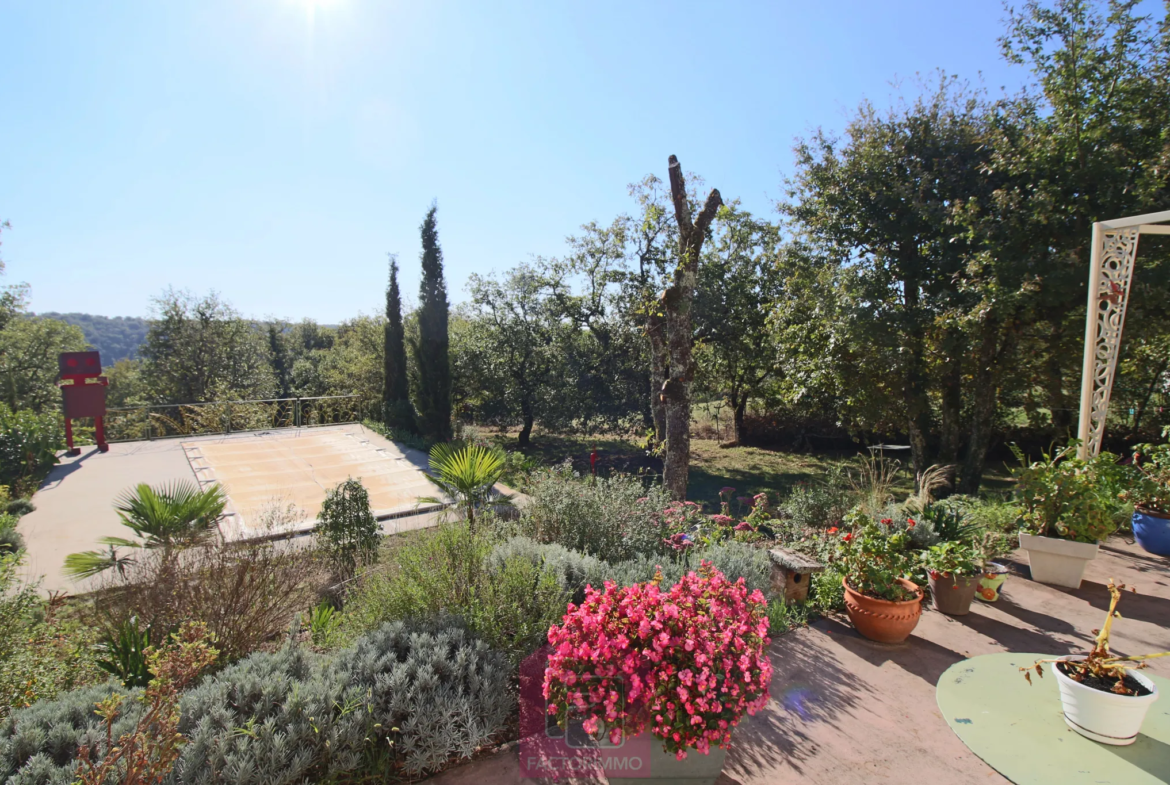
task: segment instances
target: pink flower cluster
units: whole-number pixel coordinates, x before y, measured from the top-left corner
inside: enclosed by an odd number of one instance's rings
[[[545,674],[544,693],[550,711],[563,725],[571,708],[584,719],[585,731],[596,734],[604,721],[614,743],[648,729],[664,741],[664,748],[683,760],[690,748],[707,755],[711,745],[728,746],[731,730],[745,713],[753,714],[767,704],[772,668],[766,652],[769,641],[765,599],[759,590],[749,593],[742,578],[733,583],[705,560],[698,573],[690,572],[667,592],[661,592],[656,581],[621,588],[607,581],[603,592],[589,587],[582,606],[569,605],[562,625],[550,628],[548,639],[553,648]]]

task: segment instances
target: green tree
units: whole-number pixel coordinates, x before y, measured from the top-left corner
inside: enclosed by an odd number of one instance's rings
[[[563,330],[551,282],[534,267],[523,263],[499,279],[472,274],[468,284],[473,310],[470,316],[471,335],[467,336],[478,356],[477,368],[481,374],[476,382],[485,386],[487,413],[522,422],[517,441],[522,448],[528,446],[535,421],[546,414],[549,404],[568,390],[558,384],[557,371],[563,369],[565,356],[559,345],[559,335]]]
[[[261,327],[243,318],[213,291],[201,299],[188,292],[169,289],[153,303],[156,313],[143,348],[144,368],[153,399],[159,403],[195,403],[226,397],[257,399],[273,397],[278,388],[271,366],[267,336]]]
[[[421,262],[422,270],[418,314],[418,341],[413,347],[417,376],[416,407],[419,417],[419,431],[431,441],[445,441],[451,439],[451,374],[449,362],[449,337],[448,330],[449,308],[443,270],[442,252],[439,243],[436,221],[437,206],[431,205],[420,228],[422,244]]]
[[[350,478],[328,491],[323,503],[316,532],[317,542],[338,578],[345,580],[355,575],[359,567],[377,562],[379,545],[381,541],[381,529],[371,510],[368,493],[359,479]]]
[[[53,319],[19,314],[9,320],[0,333],[0,398],[13,410],[29,409],[34,412],[59,411],[61,404],[61,394],[56,384],[59,372],[58,355],[62,352],[86,350],[87,346],[82,329]]]
[[[409,381],[399,287],[397,258],[393,253],[390,257],[390,268],[389,281],[386,293],[386,304],[383,357],[384,363],[382,402],[382,421],[390,428],[404,430],[411,433],[415,432],[415,417],[409,394]]]
[[[780,299],[783,273],[779,257],[779,235],[777,226],[758,220],[733,202],[719,210],[714,227],[714,236],[698,272],[695,311],[695,326],[699,374],[706,387],[725,398],[733,413],[734,441],[741,444],[744,439],[744,419],[749,399],[759,396],[762,384],[779,369],[768,316],[773,304]]]

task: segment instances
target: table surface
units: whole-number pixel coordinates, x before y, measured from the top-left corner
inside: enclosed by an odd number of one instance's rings
[[[1159,686],[1159,698],[1150,708],[1135,744],[1121,747],[1096,743],[1070,730],[1064,721],[1057,684],[1046,665],[1043,679],[1033,673],[1030,687],[1019,669],[1051,654],[1005,653],[979,656],[955,663],[942,674],[937,685],[937,702],[947,723],[973,752],[1016,785],[1090,785],[1150,785],[1170,782],[1170,681],[1145,673]]]

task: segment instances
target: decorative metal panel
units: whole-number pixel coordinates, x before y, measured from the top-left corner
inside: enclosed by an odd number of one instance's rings
[[[1116,369],[1140,230],[1136,227],[1117,230],[1105,230],[1098,284],[1099,293],[1096,308],[1096,337],[1094,351],[1093,388],[1088,440],[1088,455],[1095,455],[1099,453],[1105,428],[1108,406]]]

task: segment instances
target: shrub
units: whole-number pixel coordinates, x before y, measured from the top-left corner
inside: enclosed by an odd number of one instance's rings
[[[612,566],[594,557],[571,550],[555,543],[539,543],[525,536],[516,536],[496,546],[487,557],[484,563],[485,570],[492,575],[501,571],[505,563],[522,557],[535,566],[540,566],[550,571],[556,578],[560,587],[572,595],[570,599],[578,603],[583,601],[585,585],[601,586],[606,578],[611,576]],[[652,570],[650,575],[639,579],[644,581],[653,575]]]
[[[607,478],[581,478],[566,464],[533,473],[529,503],[521,514],[521,531],[539,542],[558,543],[568,548],[595,556],[606,561],[619,561],[640,554],[664,553],[663,539],[671,534],[660,513],[670,502],[667,492],[657,485],[647,488],[639,478],[626,475],[617,475]]]
[[[178,708],[181,691],[217,658],[218,652],[210,646],[210,637],[204,624],[186,623],[162,649],[147,648],[146,652],[147,668],[155,674],[141,697],[142,708],[133,729],[115,737],[112,727],[123,710],[125,697],[115,694],[97,704],[96,714],[101,717],[105,734],[100,743],[80,746],[77,771],[78,785],[105,785],[112,778],[126,785],[160,785],[179,755],[184,739],[177,731],[179,720]]]
[[[106,631],[97,647],[100,655],[95,661],[98,667],[116,678],[126,687],[146,687],[153,677],[148,660],[148,651],[150,647],[150,628],[140,628],[136,617],[130,617],[114,628]]]
[[[339,578],[344,580],[352,577],[360,566],[377,562],[382,532],[371,510],[368,493],[359,480],[350,478],[328,491],[322,505],[316,535],[317,544]]]
[[[101,675],[92,661],[91,650],[94,642],[94,631],[69,614],[62,597],[41,600],[35,585],[22,584],[19,577],[20,554],[0,554],[0,718],[6,716],[10,709],[26,707],[36,702],[100,679]]]
[[[848,495],[843,489],[819,483],[810,485],[802,483],[796,485],[780,507],[788,521],[799,530],[815,528],[827,528],[834,525],[838,525],[850,507]]]
[[[765,599],[759,591],[749,593],[742,581],[732,583],[705,561],[697,574],[692,571],[666,593],[653,582],[620,588],[608,583],[603,591],[590,590],[581,607],[571,606],[563,624],[548,631],[553,651],[545,672],[544,695],[561,726],[566,727],[570,711],[585,718],[585,732],[600,735],[604,724],[614,745],[647,729],[664,742],[663,748],[683,759],[691,748],[707,755],[710,745],[728,746],[732,723],[766,705],[772,669],[766,652],[768,624]]]
[[[0,404],[0,484],[13,486],[18,496],[23,491],[30,493],[35,489],[40,476],[57,463],[56,451],[64,448],[64,436],[61,418],[55,411],[36,414],[29,410],[14,411],[5,404]]]
[[[23,550],[24,546],[23,536],[16,530],[18,518],[10,514],[0,513],[0,554],[13,554]]]
[[[851,528],[839,537],[835,564],[844,575],[851,589],[867,596],[890,601],[903,601],[911,598],[911,592],[896,581],[914,567],[908,551],[910,536],[906,530],[892,531],[878,525],[869,515],[856,508],[846,517],[845,524]]]
[[[1020,526],[1033,534],[1094,544],[1106,537],[1117,527],[1112,513],[1115,499],[1102,490],[1101,476],[1114,474],[1115,456],[1105,452],[1085,462],[1075,457],[1076,443],[1054,454],[1044,454],[1041,460],[1029,464],[1017,446],[1012,449],[1022,465],[1013,471],[1017,481],[1016,494],[1021,506],[1019,517]]]
[[[518,545],[513,553],[502,551],[494,556],[492,543],[484,533],[473,531],[467,522],[451,522],[397,550],[394,568],[389,574],[372,576],[349,599],[342,620],[350,635],[373,629],[387,621],[402,619],[422,619],[446,614],[460,616],[486,643],[518,660],[540,646],[549,626],[560,618],[571,593],[563,568],[545,564],[532,550]]]
[[[141,557],[125,572],[105,572],[88,614],[97,628],[114,631],[132,617],[137,617],[140,624],[162,634],[178,629],[184,621],[203,621],[216,637],[216,645],[227,662],[245,656],[285,631],[296,613],[314,599],[323,577],[316,567],[313,555],[282,542],[263,541],[244,544],[216,543],[184,550],[178,557],[156,550],[140,550]]]
[[[452,756],[467,757],[502,730],[515,704],[507,661],[450,619],[421,625],[388,624],[334,655],[322,655],[294,646],[252,655],[201,682],[181,696],[178,731],[188,738],[168,780],[176,785],[289,785],[386,774],[400,770],[414,777],[443,766]],[[23,710],[0,724],[0,781],[25,785],[64,785],[72,782],[81,745],[100,745],[105,735],[93,706],[111,696],[117,685],[111,682]],[[133,730],[141,716],[140,690],[130,690],[110,733],[115,737]]]

